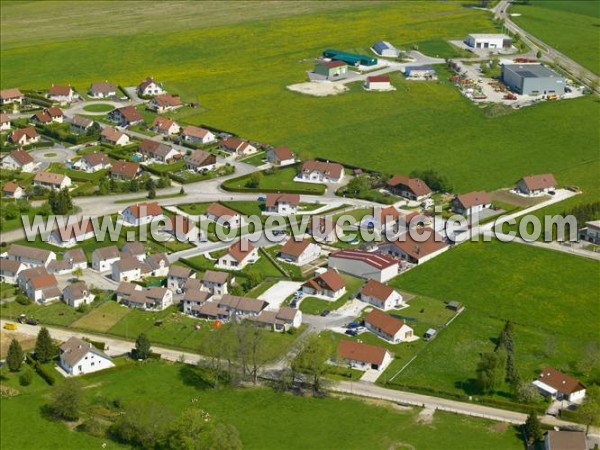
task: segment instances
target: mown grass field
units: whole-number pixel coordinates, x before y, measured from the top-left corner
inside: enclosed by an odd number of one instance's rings
[[[550,365],[586,380],[600,369],[596,367],[585,372],[580,369],[580,363],[586,360],[586,348],[597,343],[600,314],[598,307],[597,281],[600,272],[597,262],[548,250],[544,251],[526,245],[492,242],[464,244],[435,259],[396,278],[391,284],[399,288],[442,300],[458,300],[466,306],[466,310],[447,328],[441,331],[439,335],[395,381],[401,384],[426,387],[448,392],[470,393],[480,352],[493,351],[495,342],[506,320],[514,321],[516,329],[516,362],[523,379],[533,379],[543,366]]]
[[[512,18],[514,22],[559,51],[595,73],[600,74],[599,46],[600,36],[600,9],[597,2],[591,1],[574,0],[562,1],[555,0],[551,1],[534,1],[527,5],[517,5],[511,6],[510,12],[522,15]]]
[[[174,415],[191,406],[192,398],[217,421],[233,424],[238,429],[244,449],[327,449],[343,447],[348,449],[437,448],[441,442],[447,450],[517,450],[523,447],[517,428],[488,421],[436,411],[431,424],[421,424],[417,422],[418,409],[399,410],[389,406],[351,398],[296,396],[276,392],[267,388],[249,389],[224,388],[217,391],[208,387],[202,371],[195,367],[151,361],[143,364],[128,362],[118,363],[121,367],[80,378],[85,386],[85,402],[90,405],[97,404],[98,399],[119,400],[124,404],[142,399],[159,403]],[[47,403],[51,389],[35,374],[33,384],[24,388],[18,386],[17,376],[2,370],[3,383],[21,390],[21,395],[0,402],[2,448],[36,449],[43,448],[79,449],[84,448],[98,448],[105,442],[107,449],[125,448],[107,439],[95,438],[85,433],[72,431],[62,422],[50,422],[42,416],[41,409]],[[27,433],[23,433],[23,423],[27,423]]]

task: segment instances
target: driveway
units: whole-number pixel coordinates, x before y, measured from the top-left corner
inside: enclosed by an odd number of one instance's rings
[[[258,297],[258,299],[266,301],[269,303],[267,310],[278,310],[281,305],[284,301],[287,298],[299,289],[302,284],[301,282],[287,281],[279,281]]]

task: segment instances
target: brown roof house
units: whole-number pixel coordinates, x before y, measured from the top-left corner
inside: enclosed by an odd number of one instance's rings
[[[160,116],[155,118],[150,129],[155,132],[159,134],[167,136],[177,134],[180,132],[180,126],[176,122],[171,119],[165,118]]]
[[[397,319],[388,314],[377,309],[374,309],[364,317],[365,327],[374,334],[387,341],[394,344],[413,340],[413,329],[402,320]]]
[[[95,98],[104,98],[116,96],[117,90],[114,84],[104,81],[106,82],[98,82],[92,83],[89,89],[88,93],[90,97]]]
[[[44,125],[48,125],[52,123],[63,123],[64,119],[64,115],[61,109],[57,107],[51,107],[35,114],[31,118],[31,122],[38,123]]]
[[[38,172],[33,179],[33,185],[53,189],[61,189],[70,187],[72,183],[71,179],[67,175],[55,173],[47,172]]]
[[[28,126],[30,127],[16,129],[11,132],[8,136],[8,140],[12,143],[24,146],[39,142],[41,138],[33,126]]]
[[[116,246],[112,245],[113,246],[109,246],[95,249],[92,254],[92,268],[99,272],[104,272],[111,271],[113,264],[121,258],[121,254]]]
[[[484,191],[474,192],[465,194],[457,195],[452,202],[453,211],[459,214],[469,216],[481,213],[483,210],[491,207],[492,203],[490,195]]]
[[[3,283],[12,284],[17,284],[18,277],[20,272],[26,270],[26,267],[23,263],[5,258],[0,258],[0,279]]]
[[[61,295],[61,292],[58,286],[58,282],[53,274],[44,274],[42,275],[34,276],[27,281],[25,287],[25,294],[33,301],[43,305],[60,299]]]
[[[360,300],[371,305],[383,310],[403,308],[406,305],[401,294],[389,286],[373,279],[369,279],[363,286],[360,292]]]
[[[182,299],[181,302],[182,311],[186,314],[198,316],[198,312],[200,308],[207,302],[211,295],[208,291],[192,290],[186,290]],[[222,311],[224,316],[228,316],[227,311]],[[212,304],[218,309],[217,303]]]
[[[144,119],[140,112],[133,106],[129,105],[111,111],[108,115],[109,120],[113,121],[122,126],[129,126],[138,124],[144,122]]]
[[[0,105],[15,104],[22,104],[23,98],[24,100],[24,96],[18,88],[12,88],[10,89],[0,90]]]
[[[137,226],[149,223],[156,219],[162,219],[164,216],[161,206],[156,202],[142,202],[144,203],[135,204],[128,207],[120,213],[120,218],[126,225]]]
[[[214,170],[216,167],[217,160],[215,155],[211,153],[201,150],[194,150],[190,155],[185,158],[186,164],[187,169],[192,170],[198,172],[205,172],[210,170]]]
[[[90,343],[74,336],[60,345],[60,358],[59,367],[69,375],[73,376],[82,375],[114,367],[114,364],[110,357]]]
[[[305,265],[319,258],[321,252],[321,248],[318,244],[312,243],[310,239],[305,239],[298,241],[291,236],[286,243],[281,248],[279,252],[279,258],[287,262],[301,266]]]
[[[294,215],[297,211],[300,203],[300,198],[299,194],[283,194],[267,193],[265,201],[265,208],[262,214]]]
[[[399,236],[398,240],[380,245],[379,250],[392,256],[409,262],[415,264],[421,264],[431,259],[448,250],[449,248],[442,236],[429,227],[423,228],[416,228]],[[413,239],[411,233],[417,233],[421,236],[417,240]]]
[[[387,181],[387,185],[390,191],[409,200],[416,201],[422,201],[431,196],[432,192],[431,190],[424,181],[418,178],[411,178],[400,175],[394,175],[391,179]]]
[[[139,147],[140,153],[145,156],[148,160],[152,160],[163,163],[168,163],[177,158],[181,157],[181,154],[170,146],[164,143],[149,139],[143,139]]]
[[[71,131],[78,133],[85,133],[96,123],[92,120],[81,116],[75,115],[71,121]]]
[[[323,297],[327,299],[335,300],[345,294],[346,290],[345,281],[335,269],[330,269],[317,275],[303,284],[302,286],[302,290],[305,294]]]
[[[77,245],[78,243],[91,238],[95,236],[95,234],[92,220],[89,218],[83,218],[74,223],[67,222],[63,225],[59,226],[51,232],[48,241],[50,244],[61,247],[71,247]]]
[[[114,161],[111,167],[110,174],[111,178],[119,180],[131,180],[137,177],[141,172],[141,168],[139,163],[123,161]]]
[[[21,198],[25,196],[25,191],[22,187],[15,183],[11,181],[5,183],[2,187],[2,197],[7,198],[13,198],[17,199]]]
[[[257,316],[268,306],[268,302],[257,299],[238,296],[234,296],[226,293],[218,302],[218,307],[228,312],[230,316]]]
[[[130,139],[128,135],[112,127],[107,127],[102,130],[100,137],[102,141],[114,146],[122,146],[126,145],[130,143]]]
[[[295,156],[294,152],[287,147],[279,147],[275,148],[269,149],[266,152],[266,160],[271,163],[275,165],[282,166],[290,165],[295,163]]]
[[[393,355],[385,348],[363,343],[359,343],[347,340],[340,340],[337,352],[339,357],[344,360],[346,364],[355,369],[364,370],[372,369],[383,372],[388,365],[393,361]]]
[[[560,400],[565,400],[579,403],[586,397],[586,387],[580,381],[561,372],[551,367],[545,367],[537,379],[533,383],[540,391],[544,395]]]
[[[273,331],[282,332],[287,331],[292,328],[299,328],[302,323],[302,312],[297,309],[283,306],[278,311],[264,310],[259,314],[260,315],[248,317],[248,320],[256,326],[272,329]]]
[[[350,249],[346,249],[330,254],[328,264],[329,268],[334,268],[342,272],[365,279],[373,279],[380,282],[384,282],[398,275],[398,261],[388,256],[377,253],[360,250]]]
[[[111,162],[109,158],[105,153],[99,152],[92,152],[84,155],[77,161],[72,166],[87,173],[93,173],[105,169],[109,169],[111,166]]]
[[[77,308],[85,304],[89,304],[93,301],[95,297],[88,288],[84,282],[79,282],[68,285],[63,291],[63,302],[75,308]]]
[[[339,183],[343,180],[344,174],[344,169],[342,164],[317,161],[307,161],[302,164],[300,172],[296,178],[299,181],[319,183]]]
[[[590,448],[587,444],[586,439],[586,434],[582,431],[564,431],[550,430],[544,434],[544,450],[587,450]]]
[[[74,91],[71,86],[65,85],[55,85],[53,84],[48,91],[48,99],[61,104],[66,104],[70,103],[75,99],[76,95]]]
[[[10,130],[11,126],[11,122],[10,118],[8,114],[2,113],[0,113],[0,131],[5,131]]]
[[[194,270],[184,267],[176,265],[171,265],[169,269],[167,280],[167,288],[174,290],[182,290],[185,283],[188,279],[192,278],[196,278],[196,273]]]
[[[156,96],[148,103],[147,108],[158,113],[162,113],[176,109],[182,106],[183,103],[180,97],[172,95],[168,93],[164,93]]]
[[[241,270],[249,264],[254,264],[259,258],[258,250],[251,242],[246,239],[240,239],[232,244],[229,248],[227,253],[220,257],[217,261],[216,268],[231,270]]]
[[[20,170],[23,172],[32,173],[35,169],[36,165],[33,158],[29,153],[23,150],[13,150],[6,156],[2,160],[2,168],[10,170]]]
[[[195,222],[188,217],[179,215],[175,215],[175,216],[167,218],[164,230],[167,233],[172,235],[176,239],[181,242],[193,242],[197,240],[200,232]]]
[[[155,82],[152,77],[148,77],[138,85],[137,90],[138,94],[142,96],[154,96],[163,94],[166,92],[163,88],[161,84]]]
[[[241,214],[221,204],[222,203],[215,202],[209,206],[205,214],[208,219],[223,226],[233,228],[240,228],[243,224],[243,218]]]
[[[520,179],[517,184],[516,191],[524,195],[533,196],[544,194],[556,189],[556,180],[553,174],[548,173],[546,174],[527,176]]]
[[[189,125],[185,127],[182,132],[180,136],[180,140],[186,142],[197,144],[208,144],[216,142],[216,138],[215,134],[208,130],[203,128]]]
[[[56,259],[56,254],[54,252],[43,249],[15,244],[12,244],[8,250],[0,255],[4,258],[23,263],[28,268],[39,266],[46,267],[51,261]]]
[[[249,143],[250,142],[237,138],[233,137],[229,137],[222,140],[219,147],[223,150],[237,155],[238,156],[242,156],[258,152],[257,151],[257,148]]]
[[[225,272],[215,271],[211,270],[207,270],[203,276],[201,282],[200,290],[201,289],[208,292],[212,295],[223,295],[228,293],[228,284],[230,277],[229,273]]]

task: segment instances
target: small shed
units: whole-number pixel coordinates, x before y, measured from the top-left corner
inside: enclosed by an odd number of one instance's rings
[[[432,66],[426,65],[420,66],[410,66],[406,67],[405,72],[405,77],[412,79],[433,79],[437,78],[437,74],[435,70]]]
[[[437,335],[437,330],[432,328],[429,328],[424,334],[424,340],[427,341],[433,340]]]
[[[384,57],[398,57],[399,53],[398,49],[396,49],[393,45],[386,41],[378,41],[373,44],[372,49],[377,55]]]
[[[447,303],[447,308],[453,311],[458,312],[462,311],[464,309],[464,305],[461,303],[457,301],[451,301]]]
[[[340,79],[344,78],[347,74],[348,65],[342,61],[319,61],[316,65],[313,71],[316,74],[324,76],[329,80],[334,79]]]

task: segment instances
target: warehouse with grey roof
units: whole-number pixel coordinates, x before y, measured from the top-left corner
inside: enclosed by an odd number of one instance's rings
[[[514,92],[524,95],[563,95],[565,92],[566,79],[556,72],[540,64],[504,64],[502,67],[502,81]]]

